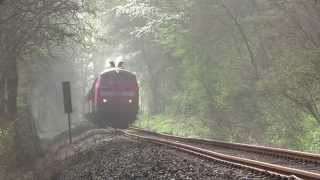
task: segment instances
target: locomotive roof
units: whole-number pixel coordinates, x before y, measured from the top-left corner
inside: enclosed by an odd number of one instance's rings
[[[135,74],[125,69],[116,67],[115,68],[111,68],[107,69],[99,74],[100,75],[107,74],[105,73],[117,71],[121,72],[125,72],[130,74],[135,75]]]

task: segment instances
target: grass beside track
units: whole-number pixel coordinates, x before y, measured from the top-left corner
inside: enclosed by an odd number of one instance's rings
[[[158,116],[152,117],[145,115],[141,115],[137,121],[135,122],[134,126],[144,129],[150,130],[155,132],[172,134],[174,135],[186,137],[199,137],[206,138],[210,137],[210,130],[204,123],[200,121],[195,119],[191,119],[185,120],[181,118],[171,118],[167,116]]]
[[[139,119],[135,122],[134,126],[144,129],[160,133],[166,133],[179,136],[188,137],[207,138],[212,139],[216,139],[215,129],[210,129],[206,123],[198,118],[194,117],[188,118],[173,116],[164,115],[150,116],[144,114],[139,116]],[[320,134],[320,129],[314,127],[314,120],[310,119],[306,119],[306,134],[300,137],[300,141],[298,143],[294,143],[286,142],[285,137],[277,136],[267,133],[266,142],[258,143],[260,145],[267,146],[289,149],[308,152],[315,153],[320,153],[320,140],[319,142]],[[249,138],[248,141],[242,141],[240,142],[231,140],[232,139],[220,139],[222,140],[239,143],[256,144],[257,142],[252,141],[252,143]]]

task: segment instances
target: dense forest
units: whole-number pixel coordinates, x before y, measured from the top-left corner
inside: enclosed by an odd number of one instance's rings
[[[320,152],[320,6],[318,1],[302,0],[111,0],[106,1],[102,0],[0,0],[0,159],[20,163],[41,154],[40,140],[58,134],[66,129],[66,118],[63,112],[61,82],[66,80],[71,81],[74,107],[73,122],[83,121],[84,98],[95,76],[107,67],[110,60],[124,60],[128,69],[136,72],[140,82],[142,104],[140,116],[136,125],[154,130],[188,136],[193,136],[295,149],[309,151]],[[1,166],[8,162],[0,162]]]

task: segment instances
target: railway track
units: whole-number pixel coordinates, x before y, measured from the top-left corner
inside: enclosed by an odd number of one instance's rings
[[[320,155],[318,154],[307,153],[289,150],[273,148],[243,144],[229,143],[218,141],[189,138],[178,137],[166,134],[161,134],[135,128],[130,128],[122,132],[127,136],[143,140],[172,147],[180,150],[189,153],[224,164],[241,168],[250,168],[256,173],[266,173],[271,176],[277,176],[281,179],[285,179],[289,177],[296,177],[304,179],[320,179]]]

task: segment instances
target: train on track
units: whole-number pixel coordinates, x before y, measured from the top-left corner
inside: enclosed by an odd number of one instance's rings
[[[129,127],[129,125],[135,121],[139,108],[139,88],[137,80],[135,73],[131,72],[123,68],[123,62],[110,62],[111,67],[98,75],[93,83],[91,88],[86,98],[86,102],[87,106],[85,114],[87,118],[95,124],[100,127],[107,127],[107,126],[115,128],[124,129]]]

